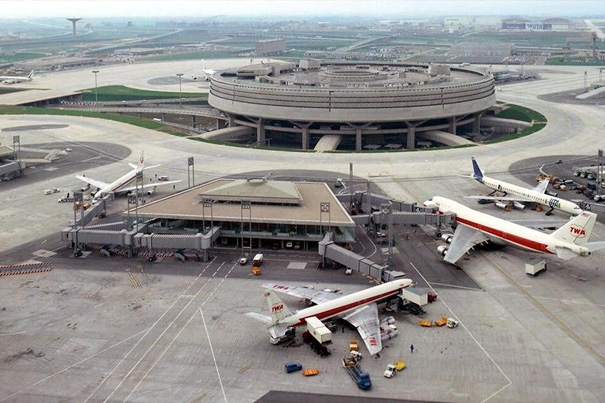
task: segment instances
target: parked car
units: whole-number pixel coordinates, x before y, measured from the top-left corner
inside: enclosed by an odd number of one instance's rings
[[[352,273],[352,268],[348,268],[345,270],[345,274],[347,275],[351,275]]]
[[[247,256],[246,256],[239,258],[239,263],[240,265],[244,265],[248,263],[249,259]]]
[[[293,248],[293,242],[289,241],[288,241],[285,246],[287,248]]]

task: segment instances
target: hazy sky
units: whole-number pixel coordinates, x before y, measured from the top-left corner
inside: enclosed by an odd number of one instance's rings
[[[355,15],[380,16],[391,19],[400,19],[412,16],[469,15],[507,15],[562,16],[605,15],[605,1],[581,0],[497,0],[397,0],[372,0],[325,0],[321,1],[289,0],[250,1],[246,0],[232,1],[201,0],[195,1],[133,0],[117,1],[95,0],[80,0],[64,1],[42,0],[34,1],[28,0],[14,1],[8,0],[0,2],[2,11],[0,18],[66,17],[70,16],[85,17],[158,17],[230,15],[239,16],[257,16],[262,15],[281,16]]]

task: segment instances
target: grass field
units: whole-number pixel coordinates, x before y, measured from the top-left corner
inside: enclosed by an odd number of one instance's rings
[[[98,87],[98,101],[102,102],[115,101],[129,101],[157,99],[170,99],[179,98],[179,92],[174,92],[152,91],[135,89],[123,86],[105,86],[101,87]],[[89,102],[95,101],[95,88],[84,90],[83,96],[83,100]],[[182,98],[194,98],[207,97],[208,93],[193,93],[183,92],[181,95]]]
[[[592,59],[586,58],[578,58],[580,57],[572,58],[560,58],[556,57],[554,58],[548,58],[545,63],[547,65],[564,65],[587,66],[605,66],[605,61],[596,61]]]
[[[176,131],[160,123],[153,121],[139,119],[134,117],[116,114],[62,109],[28,107],[0,105],[0,115],[51,115],[76,116],[105,119],[115,121],[149,129],[165,132],[169,134],[176,135],[181,134],[181,132]]]
[[[224,51],[219,51],[207,50],[205,51],[189,52],[185,53],[165,54],[157,56],[153,56],[141,59],[147,61],[173,61],[184,60],[207,59],[230,58],[236,57],[232,52]],[[201,69],[201,63],[200,66]]]
[[[4,54],[0,55],[0,62],[15,62],[33,59],[39,58],[45,56],[45,54],[43,53],[37,53],[29,52],[27,53]]]
[[[484,142],[484,144],[492,144],[512,140],[526,136],[532,134],[541,130],[547,125],[543,123],[539,123],[541,124],[536,124],[521,131],[520,132],[490,140]]]
[[[508,108],[497,115],[496,116],[500,118],[518,120],[526,122],[530,122],[534,121],[539,122],[548,122],[545,116],[534,110],[517,105],[513,104],[507,104]]]

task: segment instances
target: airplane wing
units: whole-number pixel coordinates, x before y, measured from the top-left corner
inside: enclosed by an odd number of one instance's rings
[[[444,260],[449,263],[454,264],[469,250],[474,246],[485,241],[489,240],[489,238],[479,231],[468,227],[459,223],[456,229],[450,245],[444,257]]]
[[[264,288],[270,289],[276,292],[293,296],[310,301],[315,304],[319,304],[339,298],[341,295],[333,292],[323,291],[319,291],[312,288],[294,286],[272,283],[266,283],[261,286]]]
[[[510,222],[524,226],[530,228],[539,229],[543,229],[558,228],[568,223],[570,220],[560,219],[558,220],[507,220]]]
[[[89,184],[95,187],[100,189],[106,187],[108,184],[101,181],[96,180],[83,176],[81,176],[77,175],[76,178]]]
[[[532,189],[535,191],[543,194],[546,190],[550,180],[549,178],[545,178],[535,187]]]
[[[367,348],[371,355],[374,355],[378,353],[382,350],[382,344],[380,334],[380,324],[378,315],[378,311],[376,303],[373,303],[360,308],[343,318],[357,328],[357,329]]]
[[[476,199],[488,200],[501,201],[510,201],[527,202],[531,202],[533,201],[527,198],[516,196],[515,197],[509,196],[487,196],[475,195],[471,195],[469,196],[465,196],[465,198]]]
[[[156,187],[162,186],[179,183],[183,181],[179,180],[176,180],[178,181],[172,181],[156,182],[143,185],[142,188],[143,190]],[[134,191],[136,190],[136,186],[128,186],[130,187],[121,188],[115,191],[115,193],[123,193],[127,192]],[[141,187],[138,188],[141,189]]]

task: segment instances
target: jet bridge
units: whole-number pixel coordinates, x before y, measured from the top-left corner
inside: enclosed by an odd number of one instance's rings
[[[364,191],[353,192],[353,197],[349,194],[341,194],[337,195],[338,200],[348,205],[352,201],[354,206],[359,206],[366,210],[379,210],[380,205],[391,203],[393,208],[392,220],[392,224],[415,225],[452,225],[455,221],[455,215],[450,213],[440,214],[434,209],[419,206],[415,203],[410,203],[402,201],[395,201],[381,195],[373,194],[369,194]],[[351,217],[356,224],[360,225],[372,223],[379,225],[388,223],[388,215],[381,214],[380,211],[375,211],[371,214],[352,215]]]
[[[132,257],[137,250],[146,249],[149,255],[153,255],[159,250],[171,249],[169,250],[192,249],[203,254],[204,260],[208,260],[208,251],[220,235],[220,227],[214,227],[205,234],[162,234],[148,233],[149,227],[148,223],[144,223],[134,226],[132,230],[127,230],[127,222],[116,222],[86,227],[67,227],[62,232],[62,240],[77,249],[80,244],[110,245],[123,248],[127,251],[128,257]]]
[[[325,265],[325,258],[330,259],[360,273],[372,278],[379,282],[388,282],[406,275],[401,272],[389,270],[389,267],[378,264],[360,255],[339,246],[333,242],[334,233],[327,233],[319,244],[319,253]]]

